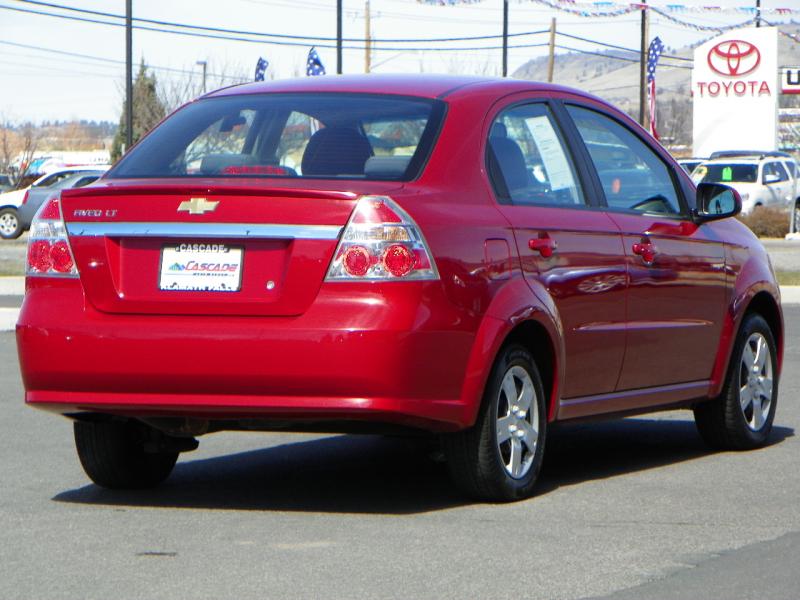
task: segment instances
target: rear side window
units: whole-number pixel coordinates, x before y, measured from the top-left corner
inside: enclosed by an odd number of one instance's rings
[[[783,166],[780,162],[769,162],[764,165],[763,174],[764,183],[766,183],[767,177],[769,175],[773,176],[773,181],[780,182],[788,181],[789,178],[787,173]]]
[[[516,204],[584,205],[584,198],[576,177],[575,170],[560,134],[546,104],[537,103],[510,108],[500,114],[492,124],[487,147],[489,173],[498,198]]]
[[[638,212],[680,214],[681,210],[675,186],[668,167],[654,151],[631,131],[612,119],[595,111],[575,106],[567,106],[568,110],[586,146],[601,182],[609,208],[630,210]]]
[[[756,183],[758,176],[758,165],[752,164],[740,164],[708,163],[700,166],[696,173],[700,182],[723,183],[735,182],[742,183]]]
[[[431,150],[444,113],[444,105],[441,101],[417,98],[360,94],[258,94],[204,99],[191,104],[171,116],[118,163],[108,174],[109,178],[204,177],[287,177],[410,180],[418,175]]]
[[[34,187],[40,187],[45,188],[54,186],[59,183],[72,176],[75,172],[68,171],[62,172],[55,173],[47,177],[35,185]]]

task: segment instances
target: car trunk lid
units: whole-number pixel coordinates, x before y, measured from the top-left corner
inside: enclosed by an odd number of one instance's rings
[[[315,298],[325,276],[339,237],[360,195],[388,193],[398,183],[349,181],[332,191],[330,181],[303,181],[302,190],[288,182],[238,181],[234,183],[202,180],[190,184],[170,181],[112,180],[96,187],[65,191],[62,195],[62,209],[76,263],[87,298],[99,310],[112,313],[250,315],[292,316],[302,314]]]

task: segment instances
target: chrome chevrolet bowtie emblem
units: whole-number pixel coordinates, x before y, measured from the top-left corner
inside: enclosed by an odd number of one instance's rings
[[[219,203],[219,201],[209,201],[205,198],[192,198],[189,200],[181,202],[177,210],[179,212],[186,211],[190,214],[205,214],[203,213],[214,211]]]

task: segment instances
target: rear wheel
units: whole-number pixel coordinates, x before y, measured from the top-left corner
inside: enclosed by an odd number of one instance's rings
[[[178,452],[172,451],[159,451],[155,444],[148,444],[153,438],[154,430],[146,425],[135,421],[82,422],[77,420],[74,424],[74,435],[77,452],[84,470],[93,482],[100,486],[112,489],[134,489],[155,487],[169,476],[177,460]],[[153,451],[149,451],[149,445],[154,445]]]
[[[465,431],[444,436],[443,443],[451,475],[458,486],[469,495],[477,499],[493,501],[509,501],[521,499],[531,495],[541,467],[546,437],[546,413],[543,387],[540,375],[531,355],[522,346],[510,345],[503,350],[496,361],[487,385],[478,419],[473,427]]]
[[[21,223],[16,209],[10,207],[0,210],[0,238],[5,239],[14,239],[19,237],[22,233]]]
[[[714,400],[698,405],[694,411],[697,428],[704,441],[713,448],[731,450],[746,450],[763,446],[767,441],[774,419],[778,390],[777,353],[773,335],[766,321],[759,314],[750,314],[745,317],[736,340],[726,381],[720,396]]]
[[[793,223],[792,232],[796,233],[800,232],[800,200],[794,205],[793,212]]]

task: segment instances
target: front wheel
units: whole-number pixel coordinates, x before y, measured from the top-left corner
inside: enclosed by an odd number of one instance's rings
[[[530,353],[521,346],[511,344],[500,353],[488,381],[478,419],[473,427],[465,431],[447,435],[442,440],[450,472],[456,484],[467,494],[478,499],[492,501],[512,501],[528,497],[532,494],[541,466],[545,445],[547,424],[544,392],[541,377]]]
[[[796,233],[800,232],[800,200],[794,206],[792,215],[793,221],[791,232]]]
[[[89,422],[75,421],[74,426],[74,435],[77,452],[84,470],[93,482],[100,486],[111,489],[135,489],[155,487],[168,477],[177,461],[178,451],[148,451],[148,439],[151,428],[135,421],[130,420],[123,422],[112,421],[104,422]]]
[[[721,395],[714,400],[700,404],[694,408],[695,421],[700,435],[708,445],[716,449],[733,450],[745,450],[757,448],[766,444],[771,431],[776,409],[778,390],[777,353],[773,335],[767,323],[760,315],[751,313],[745,316],[734,346],[726,380]]]
[[[17,239],[22,233],[22,229],[19,217],[16,209],[9,207],[0,210],[0,238],[5,239]]]

